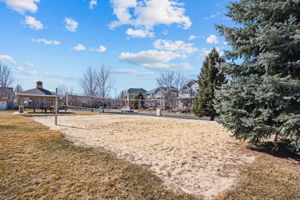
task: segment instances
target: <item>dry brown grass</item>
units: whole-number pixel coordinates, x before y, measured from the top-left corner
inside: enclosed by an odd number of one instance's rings
[[[271,153],[271,150],[269,149],[263,152],[259,152],[253,151],[252,145],[248,145],[248,147],[251,146],[250,150],[245,150],[255,155],[257,158],[256,162],[252,164],[243,170],[240,175],[238,182],[236,186],[233,190],[229,190],[225,191],[218,196],[215,200],[263,200],[300,200],[300,156],[292,155],[291,153],[285,152],[287,154],[283,155],[281,152],[275,153]]]
[[[183,194],[175,194],[163,188],[161,180],[148,171],[136,165],[131,164],[118,160],[106,153],[96,152],[91,149],[76,147],[62,137],[60,133],[50,130],[46,127],[30,120],[20,116],[2,115],[0,119],[0,199],[84,199],[196,199],[192,196]]]
[[[107,153],[97,152],[91,149],[86,148],[76,147],[64,139],[60,133],[50,130],[46,127],[21,116],[11,115],[0,115],[0,199],[5,199],[9,200],[16,199],[152,199],[158,199],[162,200],[175,199],[196,199],[195,196],[176,194],[164,189],[162,185],[161,180],[145,169],[139,166],[127,163],[116,159]],[[284,200],[296,200],[300,199],[300,169],[299,162],[293,159],[279,158],[263,153],[257,153],[253,153],[258,157],[257,161],[243,170],[237,185],[233,190],[224,192],[217,197],[217,200],[246,200],[250,199],[265,200],[277,199]]]
[[[299,181],[300,179],[298,170],[298,175],[287,170],[279,169],[271,163],[268,163],[271,165],[266,165],[266,162],[256,166],[245,169],[241,174],[240,180],[238,185],[235,190],[231,191],[227,191],[220,195],[216,200],[221,200],[226,199],[230,200],[232,199],[236,200],[240,199],[245,200],[262,200],[260,199],[269,200],[300,200],[300,192]]]
[[[0,110],[0,115],[12,114],[12,113],[16,111],[12,110]]]

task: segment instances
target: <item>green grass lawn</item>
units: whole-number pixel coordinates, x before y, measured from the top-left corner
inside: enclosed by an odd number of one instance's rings
[[[10,112],[0,112],[0,199],[12,200],[19,199],[131,199],[141,200],[148,199],[154,200],[175,199],[181,200],[191,199],[201,199],[201,197],[195,197],[191,195],[174,193],[164,188],[161,180],[150,171],[140,166],[128,163],[117,159],[110,154],[88,148],[76,147],[69,142],[58,132],[50,130],[46,127],[27,118],[17,115],[6,115]],[[225,191],[216,198],[217,200],[230,199],[288,199],[295,200],[300,199],[300,169],[299,162],[292,160],[277,158],[273,156],[255,152],[258,157],[256,162],[242,171],[236,187],[233,190]]]

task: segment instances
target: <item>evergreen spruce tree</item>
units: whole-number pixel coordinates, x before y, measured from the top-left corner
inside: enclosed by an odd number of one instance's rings
[[[144,98],[143,94],[140,93],[138,94],[134,97],[134,109],[139,109],[144,108]]]
[[[279,140],[285,141],[289,141],[290,146],[295,150],[299,149],[300,137],[300,22],[300,0],[242,0],[229,4],[227,16],[237,23],[238,27],[228,27],[221,25],[216,27],[225,37],[227,41],[232,47],[232,51],[227,51],[226,56],[230,62],[222,64],[226,74],[230,77],[230,81],[222,86],[220,90],[216,92],[215,108],[220,115],[220,122],[226,127],[233,131],[235,137],[239,139],[248,140],[254,143],[274,137],[274,142],[276,149]]]
[[[199,86],[198,93],[193,102],[193,108],[192,106],[193,111],[197,116],[201,117],[205,116],[210,117],[212,121],[217,115],[216,110],[215,110],[213,105],[213,101],[215,97],[215,89],[223,84],[225,80],[224,74],[219,70],[218,65],[223,62],[223,60],[219,55],[219,54],[215,48],[214,48],[205,59],[202,66],[200,74],[198,78],[198,82]]]
[[[23,91],[22,86],[19,84],[17,84],[15,88],[15,92],[17,92],[18,93]]]

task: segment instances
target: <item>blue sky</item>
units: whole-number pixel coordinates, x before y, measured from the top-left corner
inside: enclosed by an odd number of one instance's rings
[[[214,24],[234,25],[224,16],[229,0],[187,0],[183,1],[165,0],[36,0],[0,0],[0,62],[11,67],[13,71],[15,80],[14,85],[21,84],[24,90],[34,88],[36,80],[43,80],[45,88],[52,90],[62,84],[72,89],[77,93],[82,93],[79,80],[88,66],[97,67],[103,64],[110,66],[113,72],[114,85],[118,92],[124,89],[132,87],[149,90],[156,87],[156,79],[161,71],[180,71],[190,78],[196,78],[199,72],[203,58],[211,48],[216,47],[221,51],[228,48],[224,40],[214,28]]]

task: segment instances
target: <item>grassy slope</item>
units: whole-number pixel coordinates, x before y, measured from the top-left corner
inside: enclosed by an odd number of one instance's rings
[[[64,139],[61,134],[35,122],[29,119],[25,119],[20,116],[4,115],[0,116],[0,199],[97,199],[158,199],[162,200],[167,199],[197,199],[193,196],[176,194],[163,189],[161,180],[150,172],[137,165],[130,164],[116,159],[109,154],[96,152],[91,149],[76,147]],[[217,197],[218,200],[229,199],[278,199],[295,200],[300,199],[300,169],[299,162],[276,158],[272,156],[261,153],[254,153],[258,158],[257,162],[243,170],[237,185],[234,190],[224,192]]]

